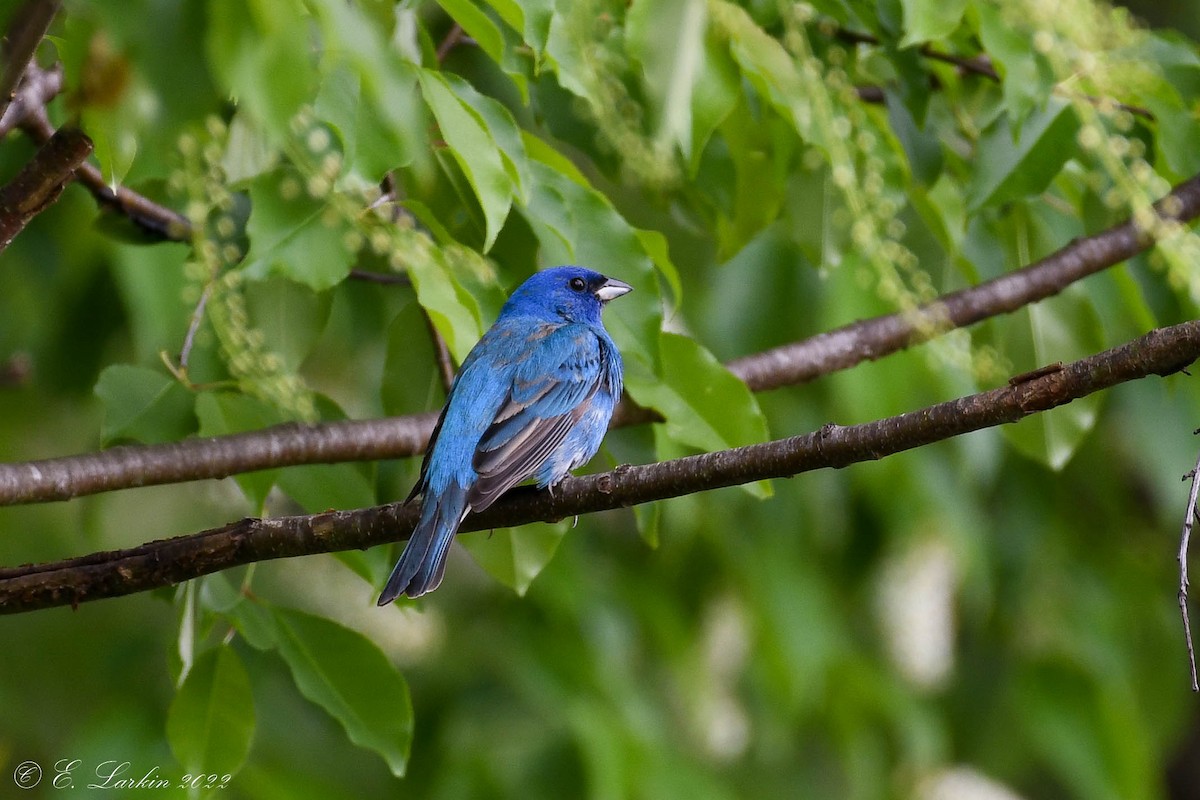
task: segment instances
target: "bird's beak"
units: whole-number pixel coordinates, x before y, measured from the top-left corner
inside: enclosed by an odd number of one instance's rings
[[[630,292],[633,288],[628,284],[612,278],[608,278],[594,293],[599,300],[603,302],[607,302]]]

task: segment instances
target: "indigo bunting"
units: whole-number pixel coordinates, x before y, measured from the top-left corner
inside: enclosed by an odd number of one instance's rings
[[[632,290],[628,284],[581,267],[567,266],[539,271],[517,288],[502,309],[497,320],[468,354],[451,388],[423,460],[419,479],[406,501],[422,496],[419,521],[377,602],[381,607],[402,594],[415,598],[435,589],[443,579],[448,550],[459,526],[469,511],[482,511],[508,489],[528,478],[534,478],[539,488],[552,487],[575,468],[588,462],[598,449],[622,390],[622,360],[600,317],[605,303]]]

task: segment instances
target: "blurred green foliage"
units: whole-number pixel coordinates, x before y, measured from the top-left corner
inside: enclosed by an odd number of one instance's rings
[[[359,418],[435,410],[443,399],[425,316],[461,360],[517,283],[537,267],[581,262],[632,283],[637,291],[607,312],[634,399],[663,413],[666,423],[614,431],[592,468],[656,460],[874,419],[965,394],[1046,362],[1077,358],[1197,313],[1200,242],[1189,230],[1150,224],[1160,246],[1032,308],[812,383],[754,397],[719,362],[920,302],[1014,269],[1135,213],[1200,166],[1200,47],[1180,33],[1147,30],[1092,0],[882,0],[617,2],[613,0],[250,0],[244,3],[68,0],[40,58],[63,61],[68,89],[49,109],[57,125],[77,120],[93,138],[102,174],[190,217],[192,242],[151,243],[74,186],[0,257],[0,359],[25,353],[34,369],[26,385],[0,389],[0,459],[14,461],[253,429],[288,420]],[[1197,388],[1187,376],[1139,382],[1022,422],[849,469],[700,495],[563,524],[468,535],[435,596],[381,610],[371,602],[394,557],[391,548],[243,567],[171,590],[5,619],[0,625],[0,782],[27,758],[51,767],[77,758],[80,787],[103,761],[131,762],[127,776],[231,775],[192,797],[909,797],[1148,798],[1197,796],[1178,770],[1197,754],[1181,748],[1200,720],[1188,684],[1175,603],[1175,544],[1195,450]],[[191,532],[247,515],[356,507],[403,497],[416,475],[417,462],[323,465],[256,472],[229,481],[126,491],[50,505],[0,509],[0,564],[49,560]],[[0,179],[13,175],[33,151],[16,133],[0,143]],[[999,81],[922,52],[969,58],[986,53]],[[350,270],[405,275],[399,285],[357,281]],[[194,314],[199,323],[185,366],[178,361]]]

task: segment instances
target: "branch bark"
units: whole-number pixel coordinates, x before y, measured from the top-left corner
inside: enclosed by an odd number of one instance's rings
[[[824,468],[840,468],[856,462],[877,459],[981,429],[1019,420],[1126,381],[1178,372],[1200,357],[1200,320],[1153,331],[1123,346],[1065,365],[1056,365],[1014,378],[1009,385],[897,416],[852,426],[827,425],[815,432],[767,443],[638,466],[622,466],[610,472],[565,480],[552,494],[524,486],[510,492],[484,513],[467,517],[462,532],[559,519]],[[246,519],[208,531],[53,563],[0,569],[0,613],[16,613],[136,593],[256,561],[362,548],[408,538],[416,521],[417,507],[395,503],[367,509],[268,519]]]
[[[264,468],[412,456],[423,452],[436,415],[431,413],[368,421],[336,422],[310,426],[285,425],[247,433],[170,444],[120,447],[100,452],[22,463],[0,464],[0,505],[55,501],[120,489],[223,477]],[[801,341],[730,361],[726,366],[756,393],[796,384],[896,352],[950,328],[970,325],[1056,294],[1074,282],[1125,260],[1153,244],[1130,220],[1104,232],[1075,241],[1030,266],[945,296],[912,314],[892,314],[861,321]],[[1188,222],[1200,216],[1200,174],[1179,185],[1157,205],[1160,215]],[[643,424],[658,418],[655,412],[627,401],[618,406],[613,425]]]
[[[27,0],[13,15],[6,33],[3,51],[3,68],[0,72],[0,118],[2,118],[15,95],[14,91],[24,75],[61,4],[59,0]]]
[[[124,187],[110,188],[99,169],[90,163],[85,162],[79,165],[76,174],[80,182],[90,191],[101,206],[126,216],[143,231],[158,238],[171,241],[189,241],[191,234],[191,222],[184,216]],[[27,114],[19,126],[36,141],[45,142],[55,135],[55,130],[43,107]]]
[[[1055,295],[1074,282],[1115,265],[1149,248],[1153,243],[1131,219],[1100,233],[1076,240],[1034,264],[974,286],[944,296],[910,314],[892,314],[858,322],[797,342],[734,360],[726,365],[757,392],[799,383],[896,352],[954,328],[964,327]],[[1157,212],[1165,218],[1188,223],[1200,216],[1200,174],[1182,183],[1154,206]]]
[[[77,129],[65,129],[58,132],[44,144],[25,167],[6,185],[0,189],[0,252],[4,251],[16,236],[33,218],[56,200],[67,183],[73,179],[76,169],[92,151],[92,141]]]

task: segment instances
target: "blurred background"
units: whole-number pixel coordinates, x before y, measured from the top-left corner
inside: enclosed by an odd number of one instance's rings
[[[759,487],[725,489],[528,531],[533,568],[474,533],[452,555],[444,586],[422,602],[376,610],[377,587],[398,549],[270,562],[174,589],[3,618],[0,626],[0,796],[21,796],[8,777],[22,760],[131,761],[133,773],[184,774],[186,758],[166,733],[181,669],[193,649],[232,648],[253,693],[248,750],[222,796],[251,798],[472,797],[1200,798],[1200,704],[1189,690],[1174,559],[1189,486],[1179,479],[1197,464],[1197,379],[1183,374],[1124,384],[1068,411],[839,470],[817,472]],[[667,328],[699,342],[722,362],[892,310],[843,237],[811,232],[843,202],[767,101],[764,85],[746,77],[737,109],[750,123],[725,122],[693,170],[656,184],[571,85],[563,52],[520,90],[472,37],[432,59],[458,22],[486,14],[504,34],[503,52],[523,55],[503,4],[378,2],[359,5],[429,66],[459,75],[509,108],[521,127],[554,144],[630,225],[663,233],[684,291],[677,296],[656,259]],[[74,185],[0,257],[0,460],[21,461],[91,451],[108,444],[211,430],[191,413],[117,431],[113,403],[95,390],[105,368],[126,363],[162,371],[159,350],[176,353],[196,301],[189,244],[151,242],[99,213],[93,197]],[[995,353],[1002,368],[963,367],[927,346],[755,398],[772,439],[897,414],[999,384],[1008,374],[1116,346],[1152,328],[1195,316],[1195,300],[1161,263],[1143,255],[1040,305],[980,326],[959,342],[972,354]],[[64,58],[70,89],[51,110],[58,123],[106,101],[84,91],[82,73],[156,98],[160,118],[132,126],[142,140],[125,182],[167,202],[182,135],[202,136],[208,118],[233,119],[226,59],[270,41],[270,3],[248,4],[262,28],[242,42],[206,3],[139,0],[116,11],[81,0],[67,3],[41,61]],[[945,158],[940,180],[918,188],[899,144],[886,165],[887,192],[958,210],[959,232],[941,238],[915,200],[895,213],[909,228],[899,238],[940,293],[1021,265],[1124,217],[1085,176],[1101,159],[1075,152],[1057,181],[963,210],[973,162],[953,128],[956,113],[992,124],[1008,90],[945,71],[926,125]],[[275,349],[289,351],[322,416],[364,418],[437,409],[442,397],[414,288],[341,279],[318,291],[275,274],[246,290],[249,315]],[[219,598],[250,583],[263,602],[330,620],[375,645],[408,686],[414,730],[402,780],[375,748],[354,744],[339,719],[299,690],[291,662],[247,639],[246,619]],[[260,512],[256,494],[228,479],[0,509],[0,565],[54,560],[197,531]],[[415,461],[314,468],[264,497],[268,514],[386,502],[406,495],[419,465]],[[484,235],[467,173],[444,153],[406,173],[420,230],[439,220],[448,240],[478,252]],[[513,213],[490,252],[490,283],[474,293],[485,325],[500,296],[546,258],[533,221]],[[631,101],[654,107],[637,63],[601,60],[626,46],[625,4],[589,4],[603,50],[582,49]],[[1146,25],[1174,30],[1169,63],[1193,80],[1200,71],[1200,16],[1193,2],[1129,4]],[[656,426],[614,430],[591,470],[696,451]],[[194,363],[216,380],[240,381],[212,332],[202,335]],[[1152,124],[1139,122],[1129,138],[1149,141],[1160,181],[1186,178]],[[787,39],[791,7],[749,1],[745,15],[775,39]],[[6,181],[36,150],[25,134],[0,140],[0,176]],[[817,3],[816,14],[873,26],[876,3]],[[969,13],[942,45],[958,53],[978,52],[980,26]],[[870,59],[903,58],[849,50],[851,78],[895,77]],[[813,23],[813,57],[827,62],[834,46]],[[861,125],[884,130],[896,117],[875,108]],[[444,149],[427,111],[412,125]],[[1182,104],[1196,126],[1197,86],[1187,85]],[[642,139],[655,143],[648,111]],[[31,796],[57,796],[45,782]]]

